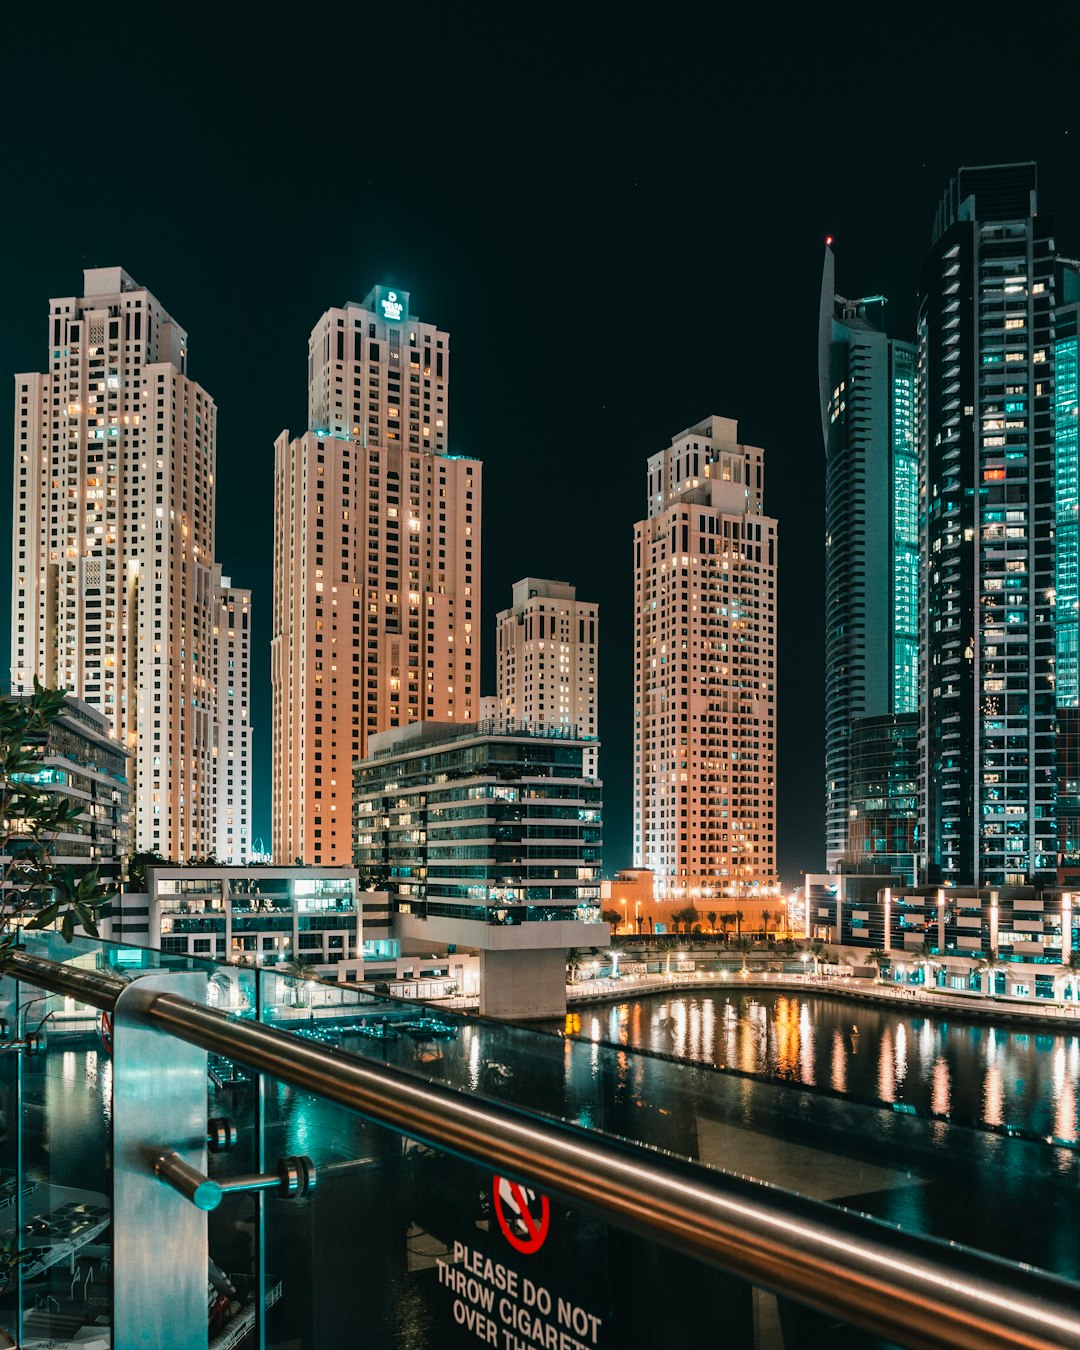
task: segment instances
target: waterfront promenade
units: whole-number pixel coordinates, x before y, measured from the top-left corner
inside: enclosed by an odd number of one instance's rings
[[[920,1009],[935,1017],[960,1017],[971,1020],[1070,1028],[1080,1031],[1080,1003],[1065,1003],[1059,1000],[1035,1000],[1003,996],[989,997],[978,993],[910,985],[896,985],[860,976],[817,976],[735,968],[731,970],[662,973],[576,981],[567,985],[567,1007],[619,1002],[665,992],[698,990],[713,993],[761,990],[834,996],[859,1002]]]

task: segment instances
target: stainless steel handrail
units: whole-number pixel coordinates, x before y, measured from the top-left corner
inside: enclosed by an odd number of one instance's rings
[[[101,1010],[111,1012],[120,994],[127,985],[125,980],[65,963],[52,962],[17,949],[5,960],[2,972],[54,993],[66,995]]]
[[[605,1137],[545,1116],[491,1100],[479,1100],[451,1087],[320,1047],[275,1028],[236,1019],[173,994],[134,989],[130,997],[150,1023],[180,1039],[232,1059],[357,1112],[371,1120],[497,1172],[537,1186],[581,1210],[904,1345],[926,1350],[1072,1350],[1080,1348],[1080,1303],[1074,1283],[934,1239],[913,1236],[878,1221],[743,1178],[676,1159],[642,1145]],[[20,977],[67,994],[77,982],[102,999],[123,982],[100,976],[74,982],[72,968],[20,957],[15,963]]]

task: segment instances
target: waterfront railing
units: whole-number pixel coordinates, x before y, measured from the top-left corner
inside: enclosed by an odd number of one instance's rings
[[[18,1345],[72,1344],[190,1350],[233,1345],[306,1347],[363,1344],[554,1346],[558,1350],[656,1344],[657,1327],[690,1337],[723,1323],[725,1346],[802,1350],[838,1321],[848,1328],[844,1344],[999,1350],[1080,1348],[1080,1283],[742,1175],[763,1146],[772,1165],[813,1167],[814,1121],[803,1143],[779,1143],[763,1131],[731,1152],[727,1169],[685,1155],[672,1117],[691,1110],[695,1134],[731,1131],[730,1119],[685,1105],[685,1079],[623,1054],[497,1024],[461,1020],[357,993],[336,1008],[338,1026],[301,1015],[315,988],[308,981],[84,942],[69,952],[47,934],[13,957],[9,968],[5,1094],[16,1106],[9,1131],[7,1288],[0,1298],[0,1320]],[[86,1008],[98,1010],[89,1047],[48,1035],[60,1012],[86,1037]],[[107,1129],[99,1141],[84,1111],[65,1094],[93,1092]],[[635,1137],[637,1115],[648,1116],[652,1137]],[[909,1135],[913,1157],[933,1136]],[[853,1187],[870,1172],[852,1160]]]

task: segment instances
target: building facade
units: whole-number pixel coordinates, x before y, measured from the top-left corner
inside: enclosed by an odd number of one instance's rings
[[[404,947],[430,952],[435,944],[478,951],[481,958],[481,1012],[510,1016],[542,1016],[565,1009],[565,953],[570,948],[606,941],[607,929],[599,915],[603,785],[585,773],[585,758],[591,746],[571,727],[536,727],[501,719],[469,727],[450,723],[407,726],[373,737],[367,758],[355,769],[354,852],[358,871],[392,892],[396,903],[395,930]]]
[[[819,323],[819,392],[826,465],[826,859],[831,869],[858,843],[848,838],[852,812],[851,741],[859,718],[913,715],[918,705],[918,471],[915,407],[916,362],[915,345],[887,337],[880,320],[886,300],[881,296],[850,300],[835,293],[835,254],[826,246]]]
[[[86,270],[83,296],[51,300],[48,372],[16,376],[12,641],[12,688],[28,691],[36,677],[47,686],[67,689],[106,717],[111,731],[130,752],[135,846],[176,858],[209,853],[219,846],[219,811],[228,791],[219,779],[218,620],[222,600],[214,558],[216,409],[212,398],[187,375],[187,336],[153,296],[118,267]],[[250,821],[250,775],[235,777],[231,790],[234,812]]]
[[[858,867],[872,865],[876,871],[894,873],[914,886],[918,881],[918,856],[917,833],[919,790],[918,716],[914,711],[905,714],[858,718],[852,723],[848,751],[848,815],[845,860]]]
[[[101,885],[109,890],[119,887],[124,860],[132,850],[128,772],[130,757],[124,744],[113,736],[108,718],[102,712],[68,695],[63,710],[33,746],[41,767],[17,778],[35,788],[79,805],[78,817],[51,844],[49,854],[53,865],[72,868],[76,878],[96,868]]]
[[[513,586],[512,606],[497,615],[497,708],[500,716],[530,726],[576,727],[583,740],[597,740],[598,608],[595,603],[576,600],[576,588],[569,583],[526,577]],[[598,743],[586,751],[585,775],[594,778],[598,775]]]
[[[178,954],[249,965],[272,966],[287,962],[336,978],[339,965],[363,959],[363,913],[355,868],[326,868],[222,867],[213,865],[163,866],[152,864],[146,868],[146,893],[120,896],[107,913],[103,929],[106,938]]]
[[[1059,708],[1080,707],[1080,533],[1078,529],[1078,508],[1080,504],[1080,353],[1077,340],[1080,333],[1080,263],[1058,259],[1055,318],[1054,400],[1056,545],[1055,598],[1054,606],[1056,626],[1055,677],[1056,702]]]
[[[658,899],[706,900],[714,895],[755,896],[771,892],[776,885],[775,770],[777,526],[763,511],[763,450],[738,443],[736,421],[713,416],[677,435],[669,448],[649,458],[647,516],[635,525],[634,867],[653,871]]]
[[[1033,163],[960,170],[943,196],[920,282],[918,333],[921,543],[920,548],[921,829],[927,879],[957,885],[995,885],[1053,878],[1056,860],[1055,625],[1054,237],[1050,217],[1036,210],[1036,172]]]
[[[351,764],[366,755],[369,736],[419,720],[476,721],[479,715],[481,464],[476,460],[447,454],[449,336],[410,313],[408,294],[377,286],[363,302],[328,311],[314,328],[309,345],[309,431],[295,440],[283,432],[275,446],[275,531],[272,660],[273,715],[273,835],[275,859],[341,865],[351,861]]]
[[[230,578],[221,576],[218,568],[217,582],[218,612],[215,627],[215,664],[214,685],[217,696],[218,725],[216,739],[218,766],[218,833],[214,856],[223,864],[242,866],[252,861],[252,829],[249,786],[252,772],[252,735],[249,711],[250,703],[251,591],[232,587]]]

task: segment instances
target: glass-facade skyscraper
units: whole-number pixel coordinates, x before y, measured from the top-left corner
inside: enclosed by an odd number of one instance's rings
[[[916,354],[913,344],[888,338],[882,323],[884,296],[850,300],[836,294],[834,252],[826,246],[819,325],[819,385],[826,468],[826,811],[827,867],[831,867],[881,833],[859,829],[852,787],[852,736],[859,719],[889,717],[894,735],[914,739],[918,692],[918,476],[916,426]]]
[[[1055,650],[1055,267],[1052,221],[1037,211],[1035,164],[961,168],[943,195],[921,277],[918,329],[920,469],[920,665],[921,843],[928,880],[963,885],[1053,879],[1056,847]]]
[[[1076,707],[1080,702],[1080,645],[1078,641],[1078,608],[1080,604],[1080,542],[1078,538],[1078,518],[1080,443],[1080,361],[1078,357],[1078,330],[1080,326],[1080,264],[1059,260],[1055,322],[1055,380],[1054,385],[1056,560],[1055,595],[1056,645],[1055,687],[1058,707]]]

